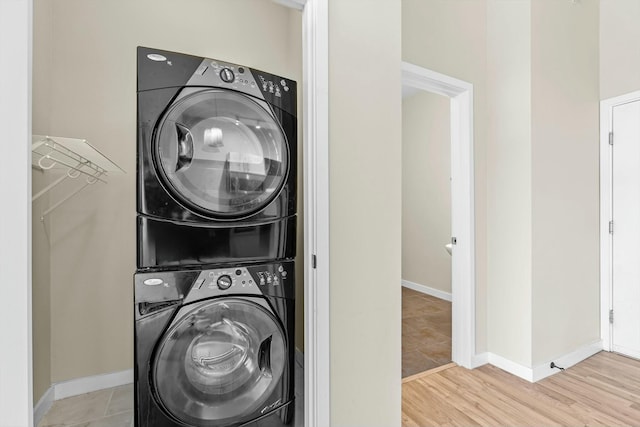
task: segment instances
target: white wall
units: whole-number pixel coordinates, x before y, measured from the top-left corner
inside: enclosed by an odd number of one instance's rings
[[[487,281],[489,285],[488,296],[488,350],[523,366],[531,366],[531,240],[531,75],[530,0],[517,0],[511,1],[487,0],[487,85],[489,110],[487,160],[487,250],[488,256]]]
[[[401,104],[400,91],[401,39],[401,0],[329,0],[329,124],[330,211],[331,403],[331,425],[335,427],[348,426],[386,427],[401,426],[401,360],[400,282],[401,274]]]
[[[598,31],[599,0],[585,0],[575,3],[550,0],[533,0],[531,4],[531,77],[532,164],[533,288],[532,298],[533,314],[532,365],[547,363],[555,357],[569,353],[598,340],[600,335],[599,296],[599,78]]]
[[[31,143],[31,100],[32,2],[28,0],[0,0],[0,56],[2,63],[0,70],[0,124],[3,130],[2,143],[5,148],[11,147],[11,155],[0,170],[0,197],[4,208],[0,210],[0,281],[3,285],[3,309],[0,313],[0,335],[2,339],[2,349],[0,353],[0,427],[29,427],[32,423],[32,363],[31,308]]]
[[[451,294],[451,256],[445,251],[445,244],[449,243],[451,235],[451,170],[450,101],[448,97],[421,91],[403,100],[402,108],[402,279],[446,292]]]
[[[133,355],[132,276],[135,270],[136,62],[136,46],[141,45],[222,59],[263,69],[301,81],[301,13],[264,0],[189,0],[185,1],[157,0],[127,1],[59,0],[52,3],[52,65],[50,69],[51,118],[46,134],[86,138],[101,151],[109,156],[128,173],[112,176],[108,185],[98,184],[84,191],[57,209],[51,216],[51,382],[132,368]],[[64,188],[51,194],[52,200],[61,195]]]
[[[486,0],[402,0],[402,59],[407,62],[472,83],[474,87],[474,151],[476,259],[476,349],[478,353],[486,351],[487,337],[486,319],[487,315],[487,244],[486,223],[487,219],[486,170],[486,126],[487,120],[486,59]]]
[[[403,0],[403,60],[474,83],[476,208],[478,307],[477,353],[487,351],[529,368],[597,340],[598,228],[597,104],[594,96],[598,90],[598,1],[512,0],[459,1],[433,0]],[[615,55],[631,55],[624,60],[634,69],[638,51],[632,18],[620,20],[620,27],[630,29],[621,35],[614,17],[625,13],[638,17],[637,2],[602,0],[603,22],[608,23],[600,38],[601,47],[619,42]],[[611,89],[616,84],[631,88],[636,80],[630,72],[601,64]]]
[[[584,0],[580,2],[488,0],[488,82],[490,106],[488,164],[488,213],[489,351],[520,365],[531,368],[572,352],[597,340],[599,335],[598,136],[598,0]]]
[[[640,90],[640,42],[640,24],[640,0],[600,0],[600,82],[600,99],[606,99],[634,91]]]

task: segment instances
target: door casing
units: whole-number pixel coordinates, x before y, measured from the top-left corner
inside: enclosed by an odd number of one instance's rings
[[[603,350],[612,351],[612,326],[609,321],[609,311],[612,307],[613,279],[612,259],[613,255],[613,236],[609,231],[609,223],[613,217],[613,206],[612,191],[613,187],[612,152],[612,147],[609,142],[609,135],[613,128],[613,111],[614,107],[631,102],[640,101],[640,91],[636,91],[600,101],[600,289],[601,293],[600,300],[601,307],[600,325]]]
[[[468,83],[407,62],[402,62],[402,85],[445,96],[450,99],[451,157],[451,232],[455,242],[452,253],[452,360],[459,365],[471,369],[483,363],[476,356],[476,321],[475,235],[473,121],[473,85]]]

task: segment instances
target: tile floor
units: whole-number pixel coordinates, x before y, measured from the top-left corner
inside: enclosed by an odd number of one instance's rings
[[[407,288],[402,287],[402,378],[443,365],[451,361],[451,303]]]
[[[55,402],[37,427],[60,427],[64,426],[83,427],[133,427],[133,384],[103,390],[59,400]]]
[[[133,384],[94,392],[55,401],[53,405],[38,425],[38,427],[133,427]],[[296,393],[294,427],[304,427],[304,386],[304,372],[302,366],[296,362]]]

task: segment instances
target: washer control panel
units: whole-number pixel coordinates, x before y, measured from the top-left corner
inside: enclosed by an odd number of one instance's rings
[[[293,279],[293,261],[247,267],[222,268],[202,271],[194,282],[184,302],[189,302],[211,297],[230,294],[243,294],[285,296],[291,294],[294,286]]]

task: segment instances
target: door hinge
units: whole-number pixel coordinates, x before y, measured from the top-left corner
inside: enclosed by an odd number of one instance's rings
[[[609,224],[609,233],[612,234],[613,234],[613,221],[610,221]]]
[[[315,254],[313,254],[312,257],[312,268],[315,269],[316,269],[317,265],[317,258]]]
[[[609,145],[613,145],[613,132],[609,132],[608,136],[609,140]]]
[[[613,309],[610,309],[609,312],[609,323],[612,324],[613,324],[614,320],[614,313]]]

